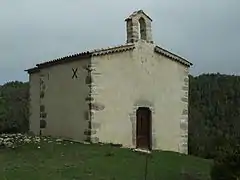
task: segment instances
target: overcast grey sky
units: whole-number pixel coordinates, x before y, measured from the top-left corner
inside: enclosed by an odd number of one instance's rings
[[[123,0],[119,1],[107,0],[0,0],[0,84],[13,80],[27,81],[28,77],[24,70],[33,66],[37,63],[86,50],[123,44],[126,38],[124,19],[134,11],[142,8],[153,20],[153,36],[155,44],[167,49],[186,58],[195,64],[191,69],[191,73],[195,75],[200,73],[209,72],[217,72],[231,74],[233,73],[240,74],[240,58],[238,58],[238,51],[240,51],[240,0],[130,0]]]

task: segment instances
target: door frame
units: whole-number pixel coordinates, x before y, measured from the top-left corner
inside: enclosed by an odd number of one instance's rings
[[[141,106],[137,108],[136,113],[136,148],[139,149],[146,149],[147,147],[147,150],[152,150],[152,113],[151,108],[142,106]],[[139,113],[141,113],[141,110],[146,111],[147,109],[149,118],[147,119],[148,121],[148,127],[149,125],[148,130],[148,143],[146,148],[140,147],[139,148],[138,129],[138,123],[139,123],[138,121]]]

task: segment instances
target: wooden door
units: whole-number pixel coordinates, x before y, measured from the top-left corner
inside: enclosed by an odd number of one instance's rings
[[[137,127],[136,137],[137,143],[136,141],[137,148],[146,149],[151,149],[151,112],[149,108],[143,107],[139,107],[141,108],[138,108],[136,116],[137,116]]]

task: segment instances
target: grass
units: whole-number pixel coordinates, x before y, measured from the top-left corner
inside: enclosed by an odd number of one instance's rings
[[[49,143],[45,142],[41,142],[38,149],[38,145],[31,144],[25,145],[16,149],[0,149],[0,180],[71,180],[137,180],[144,179],[144,175],[146,155],[145,155],[126,149],[115,147],[108,145],[86,145],[77,143],[63,142],[58,144],[55,142]],[[153,152],[148,161],[148,172],[147,179],[152,180],[181,180],[181,171],[184,170],[193,173],[200,173],[204,175],[203,179],[207,179],[209,173],[211,162],[206,160],[190,156],[180,155],[178,153],[168,152]]]

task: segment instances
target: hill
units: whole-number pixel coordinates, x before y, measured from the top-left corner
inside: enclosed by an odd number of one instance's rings
[[[146,159],[146,154],[143,154],[126,149],[105,145],[89,144],[89,145],[64,141],[55,140],[46,138],[35,144],[31,143],[15,149],[0,149],[0,174],[3,179],[20,180],[30,179],[39,180],[47,179],[56,180],[78,180],[82,179],[87,180],[135,180],[144,179]],[[169,152],[159,152],[157,151],[152,153],[148,160],[148,168],[147,179],[155,180],[178,180],[185,179],[182,174],[184,172],[199,177],[199,179],[208,179],[211,164],[211,160],[206,160],[191,156],[181,155],[177,153]]]

